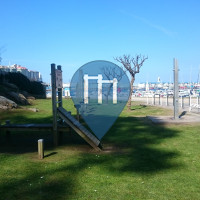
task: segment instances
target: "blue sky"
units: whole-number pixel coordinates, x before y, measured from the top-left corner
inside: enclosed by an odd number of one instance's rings
[[[112,58],[125,54],[129,54],[133,56],[137,54],[147,55],[149,59],[144,64],[140,73],[136,77],[136,82],[152,81],[156,81],[159,75],[162,81],[173,81],[173,58],[175,57],[179,60],[180,74],[180,81],[197,81],[198,74],[200,67],[200,0],[151,0],[85,0],[60,0],[54,1],[48,0],[0,0],[1,9],[0,32],[0,47],[4,46],[6,51],[2,53],[2,65],[15,64],[19,64],[33,70],[40,71],[44,81],[50,82],[50,64],[55,63],[63,66],[63,74],[64,82],[69,82],[76,70],[86,63],[95,60],[107,60],[119,64]]]

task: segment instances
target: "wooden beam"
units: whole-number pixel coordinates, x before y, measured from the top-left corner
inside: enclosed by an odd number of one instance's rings
[[[73,117],[63,108],[58,108],[58,115],[77,133],[89,144],[96,150],[99,151],[101,151],[100,145],[100,141],[91,133],[81,124]]]
[[[55,69],[56,71],[56,66],[55,64],[51,64],[51,78],[52,94],[52,105],[53,121],[53,130],[54,142],[54,146],[57,147],[58,143],[58,138],[57,123],[57,110],[56,95],[56,74]]]
[[[51,124],[11,124],[7,125],[2,125],[0,126],[0,130],[13,131],[27,131],[25,130],[34,131],[47,131],[45,130],[52,131],[53,129],[53,125]],[[69,127],[67,126],[59,126],[57,127],[59,131],[69,131]]]
[[[62,88],[58,88],[58,106],[61,107],[62,107],[63,103],[62,105]],[[61,65],[59,65],[57,66],[57,70],[63,71],[62,70],[62,69]]]

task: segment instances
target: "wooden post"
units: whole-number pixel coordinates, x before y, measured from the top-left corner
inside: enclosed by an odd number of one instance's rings
[[[58,88],[58,106],[61,107],[62,107],[62,87],[64,86]],[[59,66],[58,64],[57,69],[58,70],[62,71],[61,68],[62,68],[60,64]]]
[[[56,69],[61,71],[61,77],[58,77],[62,80],[59,80],[60,84],[57,83],[56,86],[57,84],[58,96],[58,107],[62,107],[63,106],[62,97],[63,88],[62,90],[63,86],[62,77],[62,69],[61,65],[59,65],[56,67],[58,68]],[[57,136],[58,137],[57,139],[59,144],[61,144],[63,139],[63,133],[64,132],[60,131]],[[59,116],[59,119],[57,120],[57,124],[59,120],[59,123],[62,123],[62,120]]]
[[[57,110],[56,95],[56,79],[55,64],[51,64],[51,78],[52,94],[52,104],[53,120],[53,128],[54,144],[55,148],[58,144],[58,135],[57,131],[58,133],[57,128]]]
[[[39,159],[43,159],[44,157],[44,140],[43,139],[39,139],[38,142],[38,157]]]

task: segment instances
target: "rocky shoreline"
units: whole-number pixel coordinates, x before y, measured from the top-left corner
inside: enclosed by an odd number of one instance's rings
[[[6,82],[7,83],[0,84],[0,110],[4,110],[15,109],[19,107],[21,105],[31,105],[31,101],[35,100],[35,97],[29,94],[28,92],[24,91],[20,91],[18,87],[16,85]]]

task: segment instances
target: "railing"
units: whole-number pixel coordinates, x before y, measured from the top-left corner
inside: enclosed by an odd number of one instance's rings
[[[133,97],[132,100],[135,101],[139,101],[144,102],[148,105],[158,106],[173,107],[174,103],[174,100],[172,96],[164,96],[158,95],[154,95],[150,97]],[[196,97],[192,97],[192,96],[185,97],[181,96],[180,98],[179,96],[179,107],[183,109],[188,109],[188,111],[195,111],[200,112],[200,96]]]

